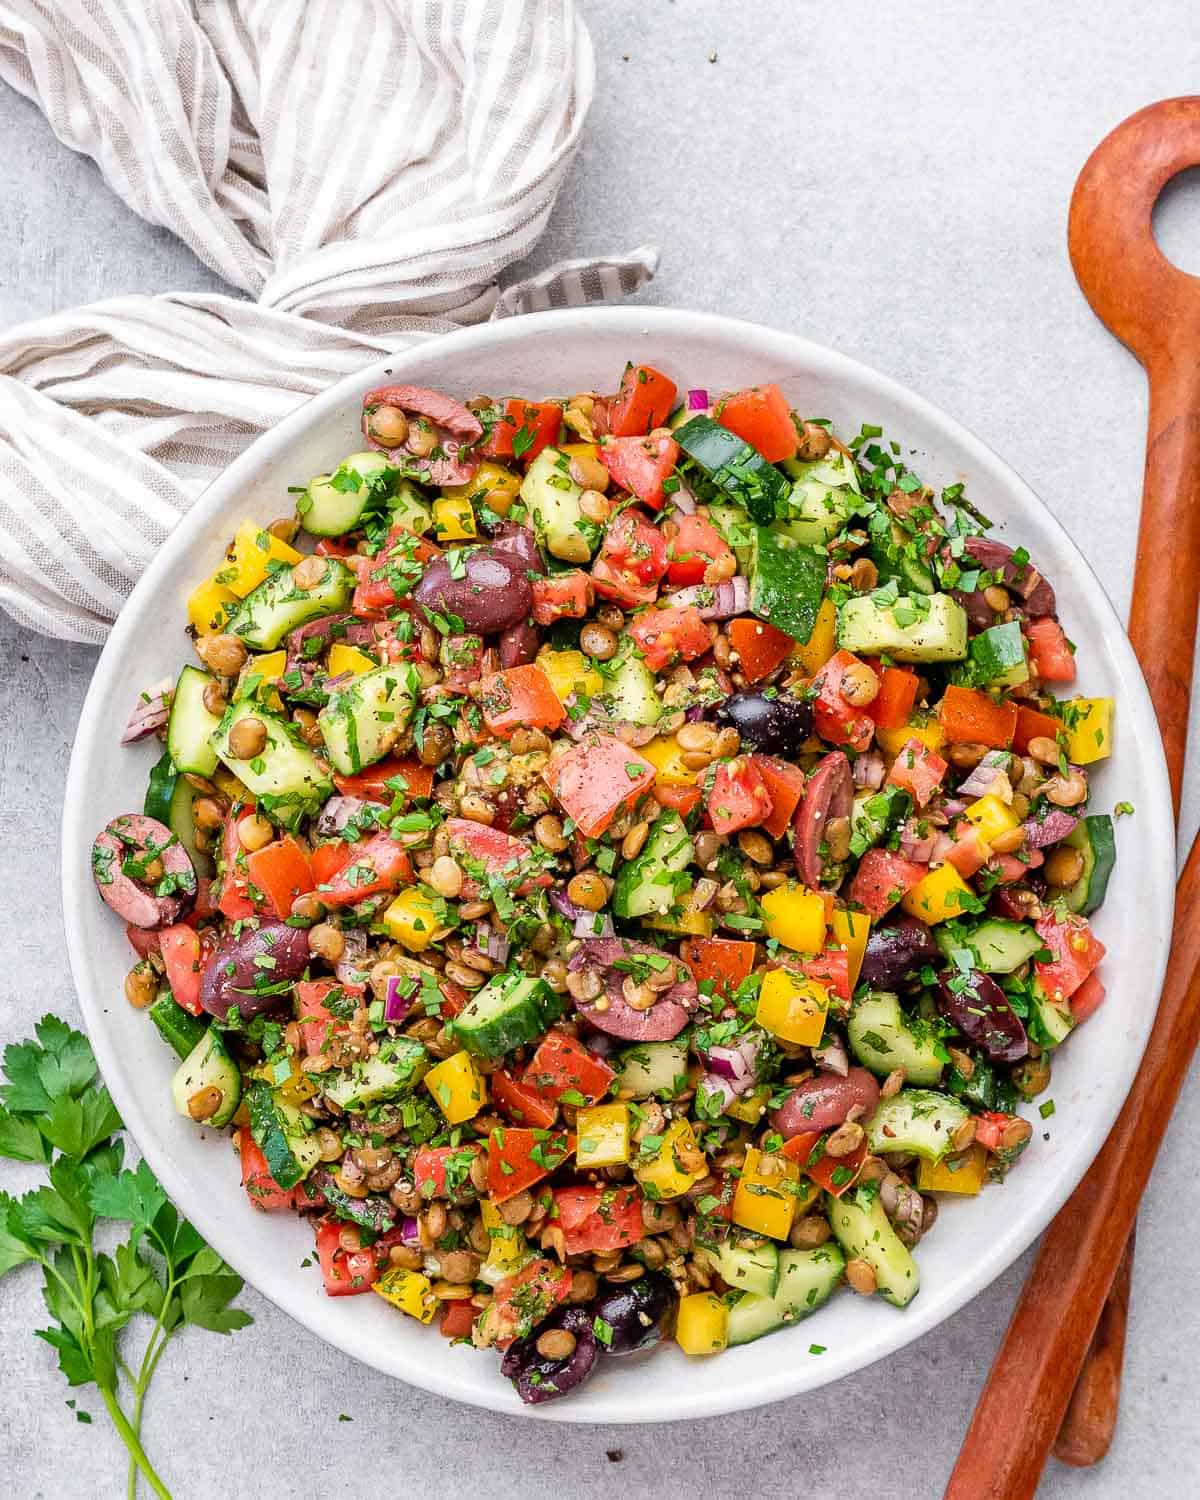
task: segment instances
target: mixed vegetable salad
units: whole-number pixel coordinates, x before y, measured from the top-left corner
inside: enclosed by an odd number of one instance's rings
[[[577,1387],[602,1362],[668,1339],[705,1356],[807,1318],[843,1285],[903,1308],[920,1286],[913,1249],[934,1224],[939,1195],[973,1195],[1012,1168],[1033,1134],[1017,1105],[1048,1090],[1053,1052],[1102,1002],[1101,943],[1089,928],[1115,860],[1112,818],[1087,812],[1091,768],[1111,754],[1113,700],[1061,695],[1076,673],[1051,586],[1027,552],[994,539],[958,484],[935,496],[873,427],[844,443],[826,421],[799,417],[776,385],[686,395],[652,366],[628,365],[615,395],[468,400],[397,384],[364,397],[363,448],[295,493],[294,516],[240,525],[216,571],[187,600],[195,662],[140,699],[124,738],[163,741],[142,809],[111,821],[94,844],[95,883],[139,954],[125,987],[181,1058],[171,1089],[177,1110],[205,1127],[232,1127],[251,1204],[308,1217],[329,1295],[373,1294],[450,1337],[497,1350],[523,1401],[540,1403]]]

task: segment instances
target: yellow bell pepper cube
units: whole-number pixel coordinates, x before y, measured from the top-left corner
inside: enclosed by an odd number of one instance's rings
[[[700,1152],[689,1120],[682,1119],[671,1122],[663,1136],[655,1153],[644,1162],[639,1161],[635,1168],[635,1176],[648,1197],[656,1200],[679,1197],[708,1172],[706,1160]]]
[[[450,1125],[456,1125],[472,1118],[480,1111],[487,1099],[486,1082],[475,1069],[471,1057],[464,1050],[451,1055],[433,1068],[425,1075],[424,1084]]]
[[[732,1223],[752,1232],[780,1240],[787,1240],[795,1214],[800,1173],[799,1165],[785,1157],[775,1154],[765,1155],[756,1148],[748,1147],[732,1205]]]
[[[945,745],[945,735],[939,720],[931,718],[924,722],[912,722],[897,729],[876,729],[876,744],[887,756],[895,757],[909,739],[915,738],[937,755]]]
[[[713,931],[714,921],[711,911],[695,908],[695,891],[689,891],[679,899],[668,915],[651,918],[642,918],[643,925],[666,932],[696,937],[710,937]]]
[[[978,1195],[985,1179],[988,1154],[983,1146],[974,1144],[964,1153],[945,1157],[935,1163],[923,1158],[918,1161],[917,1185],[920,1192],[943,1192],[970,1195]]]
[[[760,987],[755,1018],[760,1026],[781,1040],[795,1045],[818,1046],[823,1034],[829,1003],[829,993],[825,986],[816,981],[779,967],[764,974]]]
[[[655,784],[667,786],[685,786],[694,785],[700,772],[688,768],[683,761],[684,752],[674,734],[655,739],[641,749],[641,754],[656,767]]]
[[[1019,826],[1019,820],[1008,805],[999,797],[993,794],[986,794],[967,806],[964,811],[964,816],[977,828],[984,843],[989,845],[999,835]]]
[[[440,922],[440,906],[432,893],[418,887],[410,887],[401,892],[384,912],[381,921],[389,936],[414,952],[423,951],[448,930]]]
[[[265,1063],[254,1070],[254,1075],[265,1082],[289,1104],[297,1106],[312,1098],[319,1090],[315,1077],[303,1071],[298,1056],[293,1055],[273,1063]]]
[[[438,1308],[438,1299],[433,1293],[429,1279],[421,1273],[401,1268],[392,1268],[371,1286],[371,1290],[402,1311],[425,1324],[431,1322]]]
[[[599,451],[599,444],[592,442],[577,441],[557,445],[558,451],[567,455],[568,459],[576,457],[584,457],[597,458]]]
[[[239,675],[239,696],[245,694],[250,680],[256,679],[253,694],[258,700],[279,712],[283,712],[283,702],[277,687],[278,681],[287,670],[287,653],[284,649],[250,656]]]
[[[831,599],[825,597],[820,605],[812,631],[807,642],[795,645],[789,657],[805,675],[812,677],[830,660],[837,650],[836,638],[837,616],[836,607]]]
[[[248,790],[238,777],[227,768],[219,765],[212,775],[212,780],[222,794],[232,801],[248,796]]]
[[[489,495],[488,506],[499,514],[507,514],[509,508],[519,492],[522,480],[519,474],[491,459],[484,459],[479,465],[471,479],[465,484],[441,487],[441,496],[449,498],[465,498],[478,502]]]
[[[222,632],[229,617],[238,604],[238,596],[214,576],[198,586],[189,596],[187,610],[189,622],[200,636]]]
[[[955,868],[948,863],[933,870],[902,897],[901,906],[909,913],[930,925],[965,915],[976,898]]]
[[[498,1279],[513,1273],[533,1257],[533,1252],[521,1230],[516,1226],[507,1224],[491,1200],[485,1198],[480,1200],[482,1222],[490,1237],[489,1252],[485,1263]]]
[[[539,652],[536,663],[546,674],[556,695],[564,705],[573,693],[591,698],[603,691],[603,679],[600,673],[588,665],[587,658],[579,650],[551,651]]]
[[[579,1168],[599,1168],[627,1163],[630,1155],[630,1121],[628,1104],[618,1102],[580,1109],[577,1114],[576,1162]]]
[[[768,892],[760,901],[765,917],[765,935],[796,951],[815,953],[822,950],[825,942],[826,910],[823,897],[796,882],[789,882]]]
[[[245,521],[239,527],[228,551],[226,564],[214,577],[242,599],[267,578],[271,561],[278,561],[291,566],[301,561],[301,554],[285,542],[250,521]]]
[[[328,675],[334,678],[348,672],[355,676],[376,670],[379,663],[357,648],[341,642],[335,642],[330,647],[328,655]]]
[[[675,1338],[684,1353],[695,1356],[704,1356],[723,1351],[728,1343],[728,1310],[721,1298],[710,1292],[688,1294],[680,1299],[677,1316]]]
[[[757,1087],[746,1094],[736,1098],[727,1105],[724,1111],[726,1115],[748,1124],[756,1124],[762,1118],[772,1091],[770,1085],[763,1084]]]
[[[444,496],[433,503],[434,534],[438,541],[442,542],[474,538],[477,534],[476,521],[470,498],[466,496]]]
[[[1090,698],[1069,699],[1064,705],[1066,712],[1064,717],[1067,758],[1074,764],[1087,765],[1108,757],[1112,753],[1114,702],[1112,697]]]
[[[847,951],[848,980],[851,993],[857,985],[868,940],[871,925],[869,917],[864,913],[835,909],[830,925],[836,939]]]

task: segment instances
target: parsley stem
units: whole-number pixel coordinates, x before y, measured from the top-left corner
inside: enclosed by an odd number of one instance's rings
[[[171,1494],[152,1466],[140,1443],[137,1433],[132,1428],[111,1387],[101,1385],[99,1389],[114,1426],[125,1444],[134,1462],[160,1500],[173,1500]]]

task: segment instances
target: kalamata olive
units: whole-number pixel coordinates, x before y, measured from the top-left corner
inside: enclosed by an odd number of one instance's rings
[[[794,853],[797,870],[807,886],[815,891],[819,886],[824,866],[823,848],[827,847],[827,830],[831,820],[850,817],[853,807],[853,774],[847,757],[841,750],[828,753],[817,765],[808,781],[793,818]]]
[[[831,1074],[822,1074],[802,1081],[771,1115],[772,1126],[787,1139],[799,1133],[828,1130],[842,1124],[855,1106],[861,1106],[864,1117],[873,1113],[879,1102],[879,1084],[865,1068],[851,1067],[844,1078]]]
[[[534,534],[530,528],[505,519],[491,531],[491,545],[492,549],[510,553],[520,559],[526,570],[535,572],[540,575],[545,574],[545,565]]]
[[[620,962],[626,963],[636,955],[652,955],[657,959],[661,956],[659,950],[647,944],[619,938],[586,939],[569,960],[568,969],[577,972],[584,969],[598,970],[604,987],[596,999],[607,998],[607,1005],[601,1010],[594,1001],[574,1000],[577,1010],[594,1028],[618,1039],[640,1042],[672,1040],[685,1028],[698,1002],[698,987],[684,969],[685,978],[660,993],[647,1010],[636,1010],[624,996],[623,987],[630,970],[615,967]]]
[[[733,695],[717,708],[715,717],[720,723],[730,725],[738,731],[744,746],[768,754],[794,757],[803,741],[810,735],[812,726],[812,711],[810,705],[785,692],[769,695],[761,691],[747,690]]]
[[[92,872],[100,897],[127,925],[148,930],[172,925],[193,902],[197,888],[195,871],[189,856],[171,830],[157,820],[141,814],[128,814],[112,819],[94,841],[92,852]]]
[[[427,566],[412,595],[431,622],[434,616],[455,617],[466,631],[484,635],[500,633],[527,617],[532,610],[532,589],[521,560],[512,554],[489,546],[476,548],[465,554],[452,570],[447,559],[439,558]]]
[[[291,993],[279,987],[300,978],[309,960],[308,931],[279,922],[263,921],[254,926],[244,924],[239,934],[225,939],[212,955],[202,977],[200,999],[205,1011],[223,1021],[231,1008],[237,1006],[240,1017],[247,1018],[277,1006],[291,1004]]]
[[[973,562],[989,573],[996,575],[1031,617],[1053,615],[1057,609],[1054,589],[1030,562],[1019,568],[1012,562],[1013,548],[992,538],[972,537],[964,545],[964,557],[957,560],[960,566],[970,567]],[[951,596],[964,607],[973,632],[985,629],[996,623],[996,613],[985,598],[982,589],[971,591],[951,589]],[[949,548],[943,548],[943,559],[952,560]]]
[[[1024,1027],[996,980],[975,970],[964,975],[947,969],[938,978],[938,1008],[966,1038],[983,1049],[990,1060],[998,1062],[1014,1062],[1028,1055],[1028,1038]]]
[[[872,928],[869,934],[859,980],[875,988],[891,989],[919,971],[924,964],[932,962],[939,957],[939,951],[928,926],[915,917],[906,916],[886,925]]]
[[[671,1281],[660,1273],[648,1272],[636,1281],[613,1287],[591,1303],[591,1313],[605,1324],[611,1332],[606,1348],[608,1354],[619,1356],[633,1353],[657,1341],[662,1335],[663,1324],[675,1305],[675,1292]]]
[[[584,1382],[593,1372],[601,1347],[593,1329],[593,1311],[582,1307],[568,1307],[557,1311],[525,1337],[512,1343],[504,1354],[501,1364],[501,1374],[512,1380],[522,1401],[528,1404],[539,1404],[566,1394]],[[556,1329],[564,1330],[573,1336],[575,1343],[572,1353],[564,1359],[549,1358],[539,1353],[536,1344],[543,1333]]]
[[[429,484],[452,486],[469,482],[479,465],[478,451],[469,446],[482,435],[482,425],[477,416],[456,399],[431,389],[405,385],[391,385],[369,391],[363,398],[362,430],[370,447],[387,453],[390,460]],[[419,456],[407,446],[390,448],[376,437],[371,419],[374,411],[381,406],[397,407],[411,417],[419,417],[433,426],[433,454]]]
[[[540,643],[540,634],[536,627],[528,620],[522,620],[511,626],[501,634],[498,644],[500,664],[502,669],[528,664],[535,659]]]
[[[421,416],[471,442],[482,436],[482,424],[478,416],[462,403],[444,393],[418,386],[394,384],[369,391],[363,397],[364,418],[368,418],[372,408],[382,405],[396,406],[405,412]]]

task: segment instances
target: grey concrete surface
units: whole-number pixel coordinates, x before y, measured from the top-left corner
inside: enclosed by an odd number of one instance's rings
[[[803,332],[890,372],[962,418],[1022,470],[1080,541],[1120,610],[1127,605],[1140,480],[1145,399],[1140,370],[1092,318],[1075,288],[1064,249],[1065,210],[1073,178],[1092,146],[1125,115],[1153,99],[1195,90],[1200,69],[1194,0],[1011,0],[1003,7],[920,0],[883,6],[803,0],[584,0],[599,59],[600,89],[577,166],[532,264],[655,239],[663,249],[662,269],[646,300],[728,312]],[[674,1497],[808,1494],[902,1500],[938,1495],[1028,1263],[1017,1266],[939,1331],[886,1363],[809,1397],[719,1421],[627,1429],[546,1427],[476,1412],[387,1381],[319,1343],[249,1291],[256,1327],[227,1342],[186,1336],[163,1365],[147,1414],[147,1441],[178,1496],[313,1500],[415,1492],[432,1500],[480,1494],[583,1500],[618,1492]],[[1112,1455],[1096,1473],[1050,1467],[1040,1493],[1048,1500],[1127,1496],[1183,1500],[1200,1492],[1200,1426],[1193,1369],[1200,1319],[1189,1291],[1200,1279],[1200,1219],[1191,1146],[1200,1128],[1196,1088],[1184,1095],[1142,1214],[1122,1423]],[[45,1007],[76,1015],[62,944],[56,862],[62,780],[94,653],[24,636],[0,621],[0,888],[6,896],[1,1037],[22,1036]],[[213,287],[217,281],[165,232],[140,224],[108,193],[93,166],[58,147],[33,106],[0,92],[4,219],[0,234],[0,319],[4,324],[118,292]],[[47,1348],[28,1335],[43,1317],[33,1280],[18,1273],[0,1283],[0,1490],[18,1500],[102,1500],[124,1493],[119,1446],[104,1424],[77,1425]],[[1162,244],[1186,268],[1200,272],[1200,187],[1191,179],[1169,193],[1157,217]],[[1198,822],[1193,774],[1184,828]]]

